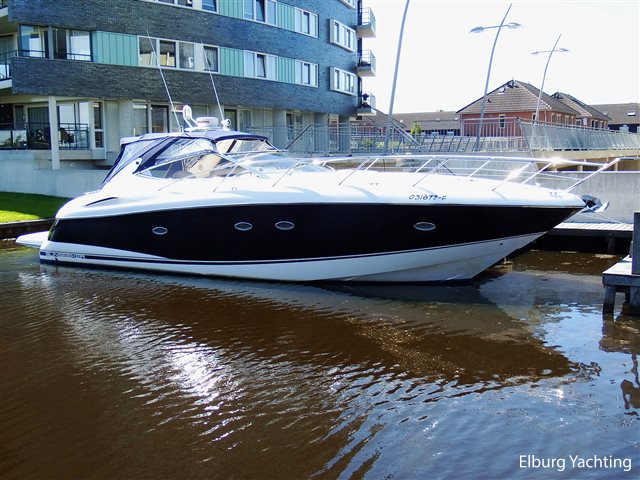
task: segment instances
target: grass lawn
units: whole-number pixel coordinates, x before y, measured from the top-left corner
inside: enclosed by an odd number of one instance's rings
[[[60,207],[70,199],[66,198],[56,197],[51,196],[32,194],[0,192],[0,223],[29,220],[33,220],[49,218],[53,218]]]

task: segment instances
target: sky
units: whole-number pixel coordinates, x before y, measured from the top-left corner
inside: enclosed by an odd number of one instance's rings
[[[640,0],[514,0],[510,1],[436,0],[410,0],[404,32],[393,111],[397,113],[458,110],[483,96],[491,51],[497,28],[489,29],[481,33],[469,33],[472,28],[479,26],[499,26],[511,4],[505,23],[514,22],[521,24],[521,28],[501,29],[493,57],[488,92],[513,79],[541,87],[545,66],[550,54],[531,55],[535,51],[550,51],[560,35],[557,49],[563,48],[569,51],[552,53],[545,79],[543,91],[548,94],[559,92],[567,93],[588,104],[640,102]],[[364,7],[371,7],[376,18],[376,38],[363,39],[363,49],[372,51],[377,59],[376,77],[364,78],[363,90],[376,96],[376,107],[383,112],[389,111],[399,32],[406,0],[364,0]]]

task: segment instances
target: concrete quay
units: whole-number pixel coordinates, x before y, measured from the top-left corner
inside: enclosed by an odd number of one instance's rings
[[[51,218],[52,219],[46,219],[12,222],[4,223],[0,223],[0,239],[6,239],[15,238],[20,235],[42,231],[49,230],[55,219]]]

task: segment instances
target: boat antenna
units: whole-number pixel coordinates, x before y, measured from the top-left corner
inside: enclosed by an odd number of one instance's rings
[[[182,128],[176,110],[165,78],[160,64],[159,57],[156,51],[153,40],[150,36],[148,29],[147,29],[146,33],[152,49],[153,54],[156,60],[158,69],[170,104],[173,113],[176,121],[176,124]]]
[[[210,78],[217,104],[220,114],[221,122],[225,121],[224,117],[224,113],[222,109],[212,72],[209,61],[204,48],[204,44],[201,44],[203,48],[203,55],[204,59],[205,67],[209,73]]]

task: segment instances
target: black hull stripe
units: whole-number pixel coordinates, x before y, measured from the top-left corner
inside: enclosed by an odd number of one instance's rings
[[[385,252],[419,251],[459,244],[471,244],[529,235],[533,232],[546,232],[575,212],[575,208],[555,207],[459,206],[424,204],[398,205],[378,204],[270,204],[264,205],[203,207],[180,210],[131,214],[114,217],[75,219],[59,219],[51,230],[50,239],[55,242],[113,249],[180,262],[215,262],[219,264],[266,263],[342,258],[353,258],[363,255],[378,255]],[[414,225],[433,224],[429,231],[420,231]],[[281,230],[277,225],[293,225],[290,229]],[[252,225],[246,229],[237,229],[237,225]]]
[[[529,234],[519,236],[502,238],[478,242],[464,243],[441,246],[428,248],[367,254],[326,257],[262,260],[258,261],[213,261],[181,260],[158,258],[160,259],[148,258],[136,258],[107,255],[101,255],[74,253],[75,258],[98,261],[121,262],[148,264],[160,264],[194,266],[230,266],[253,265],[263,265],[318,262],[323,261],[329,261],[381,257],[393,255],[416,253],[439,250],[504,241],[544,234],[546,232],[534,232]],[[72,261],[64,259],[49,258],[48,252],[40,252],[41,262],[58,264],[62,263],[75,264],[84,262]]]

